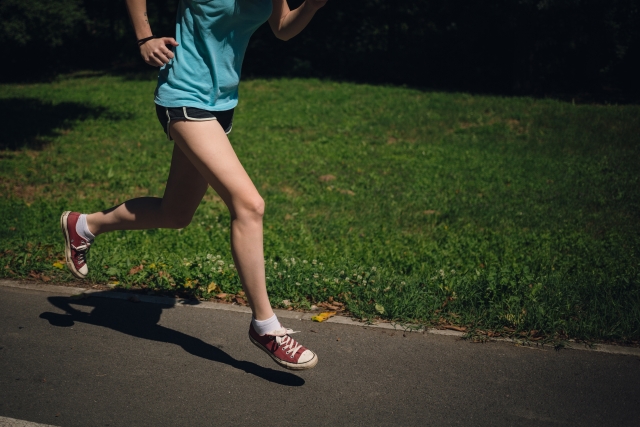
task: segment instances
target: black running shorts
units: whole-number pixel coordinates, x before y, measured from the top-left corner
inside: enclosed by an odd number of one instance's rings
[[[156,104],[156,110],[157,116],[169,140],[172,140],[169,131],[169,125],[171,121],[179,120],[198,121],[204,121],[217,120],[227,135],[231,132],[233,119],[234,109],[223,111],[210,111],[192,107],[164,107]]]

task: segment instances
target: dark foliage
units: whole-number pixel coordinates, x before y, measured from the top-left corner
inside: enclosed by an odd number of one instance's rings
[[[411,0],[402,2],[387,0],[364,0],[349,2],[332,0],[318,15],[304,34],[286,43],[273,38],[267,25],[260,28],[252,40],[244,71],[246,75],[313,76],[501,93],[538,94],[577,94],[584,92],[614,100],[633,99],[640,91],[636,76],[640,75],[640,9],[638,0]],[[40,78],[75,69],[136,67],[141,65],[124,3],[104,0],[34,0],[30,1],[0,0],[0,30],[10,59],[1,72],[4,79]],[[148,0],[148,8],[155,34],[172,35],[177,0]],[[290,5],[296,7],[302,1],[291,0]]]

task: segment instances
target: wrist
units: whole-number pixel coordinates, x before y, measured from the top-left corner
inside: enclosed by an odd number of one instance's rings
[[[137,44],[139,48],[141,46],[150,40],[154,39],[159,38],[159,37],[155,35],[151,35],[137,40]]]

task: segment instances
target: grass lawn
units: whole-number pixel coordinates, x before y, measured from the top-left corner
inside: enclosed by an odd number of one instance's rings
[[[282,79],[244,81],[230,141],[266,201],[265,246],[268,287],[274,306],[289,300],[296,309],[327,301],[341,301],[355,316],[430,324],[458,324],[476,330],[500,330],[537,339],[565,338],[640,341],[640,107],[632,106],[574,105],[558,101],[428,92],[403,88],[319,81]],[[108,77],[62,79],[52,84],[0,85],[0,106],[4,128],[0,145],[0,276],[73,281],[58,261],[63,260],[59,217],[62,210],[96,211],[141,195],[162,196],[172,147],[165,138],[152,107],[155,82]],[[187,229],[119,232],[99,236],[90,254],[90,282],[188,293],[205,298],[221,292],[235,294],[241,290],[228,248],[229,213],[211,189]]]

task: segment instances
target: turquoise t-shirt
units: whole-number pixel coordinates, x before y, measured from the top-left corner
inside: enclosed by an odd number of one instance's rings
[[[238,88],[242,63],[250,37],[260,25],[268,19],[272,11],[272,0],[181,0],[178,7],[176,30],[176,40],[179,44],[174,50],[174,58],[160,70],[155,96],[155,103],[165,107],[193,107],[214,111],[222,111],[234,108],[238,101]]]

